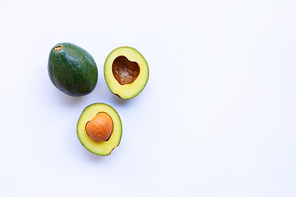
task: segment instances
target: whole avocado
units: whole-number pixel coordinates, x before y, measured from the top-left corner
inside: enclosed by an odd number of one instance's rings
[[[71,43],[65,42],[56,44],[51,50],[49,55],[48,66],[48,73],[51,80],[55,87],[64,93],[70,96],[77,97],[86,95],[93,91],[97,83],[98,77],[98,70],[95,62],[93,58],[87,51],[80,47]]]

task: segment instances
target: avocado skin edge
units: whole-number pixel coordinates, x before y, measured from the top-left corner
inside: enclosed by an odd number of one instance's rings
[[[51,49],[48,61],[48,73],[51,80],[55,87],[64,93],[70,96],[77,97],[86,95],[93,91],[97,83],[98,77],[98,70],[95,62],[93,58],[87,51],[76,45],[68,42],[58,43]],[[59,51],[55,51],[55,47],[59,45],[63,48]]]

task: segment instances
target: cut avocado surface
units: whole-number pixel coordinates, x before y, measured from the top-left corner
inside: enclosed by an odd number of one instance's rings
[[[130,99],[140,94],[146,85],[149,77],[149,69],[147,61],[139,51],[132,47],[127,46],[123,46],[117,48],[110,52],[105,61],[104,68],[104,72],[105,80],[111,92],[116,95],[123,99]]]
[[[65,42],[56,44],[51,50],[49,55],[48,66],[48,73],[51,80],[55,87],[67,95],[75,97],[82,96],[86,95],[93,91],[96,85],[98,77],[98,72],[96,64],[92,56],[85,50],[78,46],[74,44]]]
[[[112,150],[120,144],[122,133],[122,123],[120,117],[115,109],[109,105],[104,103],[96,103],[90,105],[85,108],[81,114],[77,123],[77,134],[78,138],[83,146],[89,151],[97,155],[104,156],[111,154]],[[91,138],[87,133],[86,129],[86,125],[92,120],[100,113],[105,113],[109,115],[112,120],[113,126],[113,130],[110,137],[106,140],[102,141],[98,141]]]

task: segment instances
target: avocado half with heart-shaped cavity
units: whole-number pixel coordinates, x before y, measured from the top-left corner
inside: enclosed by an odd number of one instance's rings
[[[149,76],[149,69],[147,61],[139,51],[132,47],[127,46],[123,46],[117,48],[110,52],[105,61],[104,68],[104,72],[105,80],[111,92],[116,95],[123,99],[130,99],[140,94],[145,87],[147,83]]]
[[[114,108],[107,104],[103,103],[95,103],[86,107],[81,114],[78,120],[77,125],[77,134],[78,138],[83,146],[89,151],[97,155],[104,156],[110,155],[115,147],[119,146],[121,140],[122,132],[122,124],[121,119],[117,112]]]

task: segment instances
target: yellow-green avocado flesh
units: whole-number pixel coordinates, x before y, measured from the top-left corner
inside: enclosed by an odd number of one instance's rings
[[[111,92],[116,95],[123,99],[130,99],[140,94],[146,85],[149,77],[149,69],[147,61],[139,51],[132,47],[127,46],[123,46],[117,48],[110,52],[105,61],[104,68],[104,74],[105,80]],[[119,72],[122,73],[121,77],[131,78],[135,78],[128,82],[122,85],[116,76],[115,72],[118,72],[113,68],[117,65],[119,68]],[[139,66],[128,66],[128,64],[132,65],[133,64]],[[134,73],[135,76],[127,76],[130,75],[134,75],[130,73]],[[117,60],[121,57],[122,61]],[[131,67],[136,68],[131,70]]]
[[[112,150],[120,144],[122,133],[122,123],[120,117],[115,109],[109,105],[104,103],[95,103],[86,107],[81,114],[78,121],[77,126],[77,134],[80,141],[83,146],[89,151],[97,155],[104,156],[111,154]],[[113,123],[113,131],[109,139],[101,142],[91,139],[86,132],[85,128],[88,121],[89,121],[96,116],[99,112],[104,112],[108,114],[112,119]]]

